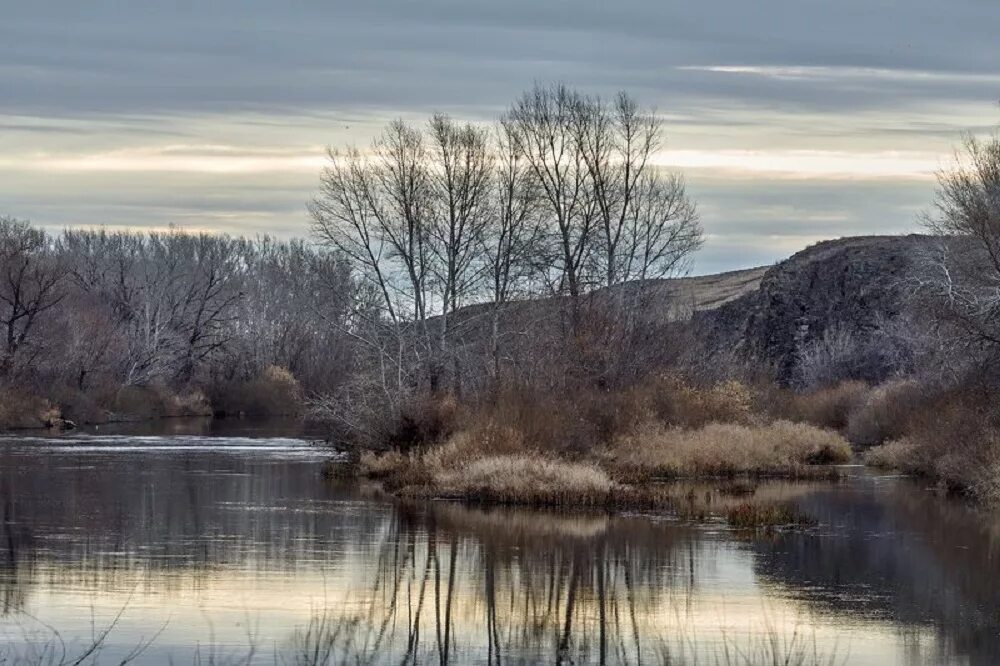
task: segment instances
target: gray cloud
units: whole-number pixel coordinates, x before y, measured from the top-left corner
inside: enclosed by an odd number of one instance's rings
[[[278,3],[262,0],[218,0],[200,3],[75,2],[65,0],[5,6],[0,26],[0,210],[51,225],[84,224],[163,226],[172,221],[229,231],[305,233],[304,205],[316,182],[315,170],[289,168],[283,155],[317,157],[323,144],[367,140],[383,120],[398,115],[418,117],[438,108],[468,118],[491,118],[533,81],[562,80],[597,93],[626,88],[667,118],[670,148],[696,152],[735,150],[767,156],[769,151],[814,151],[859,156],[887,154],[945,155],[963,129],[983,131],[998,119],[995,101],[1000,95],[1000,4],[990,0],[875,2],[868,0],[704,0],[697,2],[576,0],[485,2],[462,0]],[[930,201],[932,183],[908,179],[834,180],[821,175],[798,180],[698,170],[689,173],[692,190],[702,203],[710,239],[696,269],[706,271],[771,260],[817,237],[911,229],[914,210]],[[136,173],[46,168],[47,160],[86,165],[91,157],[130,151],[160,156],[218,159],[220,150],[229,156],[275,158],[275,166],[248,173],[159,173],[156,166]]]

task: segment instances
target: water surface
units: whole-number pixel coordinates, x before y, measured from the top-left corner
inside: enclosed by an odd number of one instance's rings
[[[80,651],[110,627],[97,658],[113,664],[140,648],[137,663],[305,663],[329,656],[329,663],[667,663],[713,663],[727,654],[806,653],[850,664],[992,664],[1000,662],[1000,587],[996,583],[1000,522],[904,479],[878,476],[854,467],[843,484],[778,484],[757,490],[757,497],[789,500],[818,521],[815,528],[756,536],[730,530],[720,521],[694,525],[663,514],[557,513],[510,509],[481,510],[448,503],[398,503],[361,483],[323,480],[320,463],[330,455],[287,424],[177,422],[60,436],[10,435],[0,437],[0,636],[7,658]]]

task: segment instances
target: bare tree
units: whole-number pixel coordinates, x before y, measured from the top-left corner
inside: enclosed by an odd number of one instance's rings
[[[431,268],[441,288],[441,314],[437,322],[439,346],[438,353],[442,360],[448,354],[448,338],[452,315],[474,295],[481,277],[481,262],[477,261],[481,238],[487,223],[493,157],[489,149],[489,133],[470,124],[459,125],[443,114],[437,114],[431,120],[429,130],[432,146],[430,174],[433,217],[430,229],[431,250],[435,259]],[[461,374],[457,355],[453,355],[453,388],[459,391]],[[440,370],[435,362],[430,374],[432,389],[438,389]]]
[[[941,307],[939,311],[971,342],[997,348],[1000,344],[1000,133],[985,139],[968,138],[954,168],[939,174],[935,211],[924,220],[928,227],[943,237],[938,250],[924,257],[924,271],[918,286],[923,293],[931,295]]]
[[[585,270],[593,245],[596,199],[589,183],[590,175],[584,149],[579,137],[581,116],[589,111],[586,102],[580,94],[560,84],[550,87],[537,86],[514,103],[506,118],[518,150],[538,180],[542,198],[551,217],[556,237],[559,284],[571,298],[575,314],[578,300],[586,288]]]
[[[532,171],[517,146],[514,129],[509,121],[503,119],[495,131],[494,148],[496,156],[492,208],[487,224],[479,239],[486,268],[487,293],[491,302],[491,355],[494,377],[500,374],[500,320],[507,304],[516,297],[527,293],[530,278],[538,268],[543,236],[541,221],[540,191]]]
[[[41,317],[58,305],[65,296],[63,285],[66,272],[52,252],[48,238],[44,231],[32,227],[26,222],[3,216],[0,220],[0,323],[3,333],[3,354],[0,358],[0,376],[9,375],[22,354],[31,346],[32,336]]]
[[[618,233],[615,276],[620,281],[646,280],[670,277],[685,270],[687,260],[702,246],[703,236],[696,205],[687,195],[683,178],[675,174],[664,175],[654,171],[643,175],[636,185],[623,223]]]
[[[575,118],[575,132],[588,173],[599,220],[601,249],[599,258],[605,285],[610,286],[627,279],[624,268],[630,261],[630,248],[621,246],[628,243],[629,218],[636,219],[638,204],[637,197],[648,180],[647,173],[651,170],[650,159],[661,143],[661,123],[653,113],[641,111],[633,98],[621,91],[610,106],[599,98],[581,98]]]

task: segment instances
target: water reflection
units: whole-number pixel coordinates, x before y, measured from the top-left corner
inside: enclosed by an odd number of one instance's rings
[[[930,495],[912,484],[862,475],[843,485],[775,486],[757,492],[791,499],[820,521],[817,529],[752,538],[715,524],[695,525],[664,516],[545,513],[522,510],[481,510],[445,503],[398,503],[358,484],[323,481],[316,463],[324,455],[303,441],[211,439],[210,445],[169,451],[135,436],[126,450],[43,442],[9,438],[0,442],[0,613],[0,635],[16,649],[49,624],[71,644],[84,645],[93,629],[122,613],[100,656],[110,664],[163,628],[139,661],[184,663],[196,656],[264,663],[339,663],[343,658],[366,663],[687,663],[743,654],[754,664],[776,653],[786,657],[819,655],[859,664],[995,663],[1000,651],[1000,590],[990,584],[996,563],[996,520]]]

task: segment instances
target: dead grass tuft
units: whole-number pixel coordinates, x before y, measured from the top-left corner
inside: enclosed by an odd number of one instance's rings
[[[784,526],[808,526],[815,525],[816,521],[812,518],[786,505],[770,505],[745,502],[729,510],[727,514],[727,520],[730,526],[739,529],[767,529]]]
[[[433,477],[437,495],[470,501],[509,504],[547,505],[606,506],[615,485],[604,471],[593,464],[555,460],[536,455],[519,454],[485,457],[452,470],[436,470]]]
[[[732,476],[770,476],[811,477],[818,474],[829,475],[830,471],[817,467],[822,464],[846,462],[852,457],[849,443],[837,433],[804,424],[779,421],[768,425],[748,426],[729,424],[711,424],[696,430],[684,430],[651,424],[631,435],[622,438],[604,455],[605,464],[622,478],[643,479],[658,477]]]

